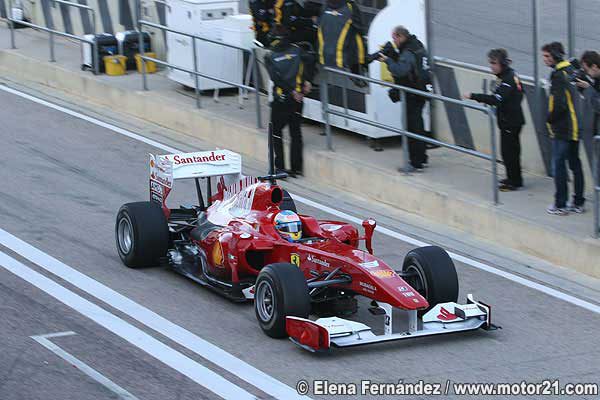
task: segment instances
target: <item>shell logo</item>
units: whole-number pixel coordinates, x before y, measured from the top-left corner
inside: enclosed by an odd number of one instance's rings
[[[216,266],[223,266],[224,258],[223,251],[221,243],[217,240],[214,245],[212,251],[212,256],[213,264]]]
[[[155,163],[154,160],[150,160],[150,167],[154,168],[155,167]]]

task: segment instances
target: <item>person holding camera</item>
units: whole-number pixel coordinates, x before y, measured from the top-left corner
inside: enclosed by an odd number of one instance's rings
[[[466,99],[471,99],[497,108],[497,121],[501,134],[501,154],[506,170],[507,178],[501,181],[500,191],[514,191],[523,186],[523,182],[520,159],[521,149],[519,136],[525,121],[521,105],[523,98],[523,87],[517,74],[511,66],[512,62],[505,49],[498,48],[488,51],[488,58],[491,70],[497,77],[497,84],[494,94],[469,93],[462,95]]]
[[[574,72],[574,68],[569,61],[564,60],[565,54],[563,45],[557,41],[542,46],[542,54],[545,65],[553,69],[550,78],[551,87],[548,106],[547,125],[552,142],[552,156],[553,172],[556,191],[554,203],[546,209],[548,213],[554,215],[568,215],[569,212],[584,213],[584,179],[581,162],[579,156],[579,122],[575,108],[574,100],[575,94],[571,83]],[[573,173],[574,187],[573,203],[567,204],[568,192],[566,162]]]
[[[386,45],[379,54],[378,61],[385,62],[396,84],[424,91],[431,83],[429,76],[429,68],[427,51],[422,43],[416,36],[411,34],[405,26],[397,26],[392,30],[390,46]],[[425,135],[424,124],[422,113],[427,98],[410,93],[406,93],[407,105],[407,130],[418,135]],[[427,165],[426,143],[420,140],[408,138],[410,163],[413,170],[419,172]],[[389,93],[392,101],[397,103],[400,99],[398,90],[392,89]]]
[[[600,135],[600,54],[595,51],[586,51],[581,58],[581,67],[587,77],[578,77],[575,84],[582,90],[582,94],[588,104],[588,108],[594,112],[586,116],[585,127],[592,135]]]
[[[292,177],[303,174],[303,148],[301,126],[303,102],[304,96],[310,93],[312,87],[311,83],[314,73],[315,60],[313,55],[294,44],[290,43],[290,32],[286,27],[279,25],[273,29],[271,48],[271,52],[265,56],[265,62],[270,78],[273,83],[273,100],[271,104],[271,119],[276,172],[287,172]],[[291,138],[291,170],[285,170],[284,152],[283,147],[282,130],[288,124]]]

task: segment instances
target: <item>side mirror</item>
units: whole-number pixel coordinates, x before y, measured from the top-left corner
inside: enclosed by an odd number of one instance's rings
[[[372,240],[373,234],[377,224],[375,220],[371,218],[370,218],[363,221],[362,225],[365,231],[365,243],[367,250],[370,254],[373,254],[372,244]]]

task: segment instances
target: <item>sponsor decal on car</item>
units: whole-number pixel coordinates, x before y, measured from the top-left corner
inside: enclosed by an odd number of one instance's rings
[[[301,260],[299,254],[295,253],[291,253],[290,260],[290,262],[298,267],[300,267],[301,263]]]
[[[359,266],[369,269],[370,268],[374,268],[379,267],[379,264],[377,260],[367,262],[361,263],[360,262]]]
[[[162,195],[163,193],[163,186],[154,180],[151,180],[150,185],[151,186],[150,188],[152,192]]]
[[[385,279],[387,278],[391,278],[397,276],[395,272],[391,270],[378,270],[374,271],[369,271],[370,274],[379,278]]]
[[[163,196],[157,193],[152,192],[151,195],[151,201],[154,202],[158,203],[162,205],[163,201]]]
[[[336,231],[342,228],[343,227],[342,225],[332,224],[325,224],[321,227],[325,230],[331,232]]]
[[[307,261],[311,262],[315,264],[320,265],[327,268],[330,267],[330,263],[324,260],[319,259],[314,256],[311,254],[310,253],[307,257]]]
[[[223,266],[224,258],[224,256],[222,246],[219,240],[217,240],[214,245],[212,251],[212,256],[213,264],[220,267]]]
[[[410,290],[405,286],[399,286],[398,289],[400,292],[406,292]]]
[[[217,161],[225,161],[225,154],[215,154],[214,150],[210,155],[201,155],[203,156],[198,155],[190,154],[186,156],[174,155],[173,160],[174,165],[188,164],[207,163]]]
[[[458,317],[454,314],[450,312],[443,307],[441,307],[440,312],[440,313],[437,317],[439,320],[444,321],[451,321],[457,318]]]
[[[377,288],[375,286],[365,282],[359,282],[359,286],[365,291],[372,294],[376,292]]]
[[[404,297],[414,297],[414,293],[412,292],[403,292],[402,295],[403,293]]]

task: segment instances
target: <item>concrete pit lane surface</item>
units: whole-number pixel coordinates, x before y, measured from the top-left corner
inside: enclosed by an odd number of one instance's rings
[[[0,89],[0,182],[0,343],[0,399],[197,399],[294,398],[299,380],[309,382],[308,396],[315,398],[348,398],[335,395],[314,395],[312,383],[317,380],[360,385],[361,379],[384,383],[417,382],[442,383],[451,382],[540,382],[546,379],[560,379],[561,383],[599,382],[600,338],[597,333],[600,322],[597,283],[590,279],[564,279],[556,273],[539,270],[534,275],[514,273],[531,269],[527,263],[501,261],[502,257],[490,255],[465,239],[449,250],[458,255],[456,263],[461,288],[460,302],[470,293],[493,306],[493,320],[504,329],[336,350],[326,355],[313,355],[294,346],[289,340],[271,340],[260,331],[251,304],[234,304],[165,268],[132,270],[123,266],[115,249],[114,218],[121,204],[148,198],[148,153],[163,154],[168,152],[138,140],[134,133],[183,151],[211,149],[172,134],[161,137],[153,127],[129,128],[120,133],[8,91]],[[374,253],[399,269],[404,255],[416,245],[406,235],[427,243],[442,243],[441,234],[415,229],[379,205],[333,191],[326,193],[302,180],[290,180],[282,185],[302,197],[297,203],[299,212],[333,220],[349,214],[358,218],[375,217],[388,231],[375,232]],[[192,184],[177,182],[171,204],[191,204],[196,196]],[[355,318],[379,329],[383,317],[371,315],[363,298]],[[245,159],[244,170],[250,175],[264,174],[265,166]],[[94,117],[119,125],[116,114]],[[406,324],[399,312],[394,319],[397,330]],[[65,107],[86,114],[78,104]],[[322,204],[335,210],[337,216],[323,210]],[[32,91],[34,98],[45,96]],[[392,398],[386,395],[365,397]]]

